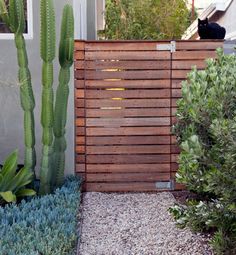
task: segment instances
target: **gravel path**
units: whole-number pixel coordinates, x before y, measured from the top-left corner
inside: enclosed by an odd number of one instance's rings
[[[150,194],[139,193],[131,194],[121,194],[87,193],[84,195],[82,209],[82,233],[79,248],[78,255],[211,255],[213,254],[203,238],[199,235],[195,235],[188,229],[181,230],[176,227],[174,222],[167,210],[170,206],[174,204],[175,199],[171,193],[166,193]]]

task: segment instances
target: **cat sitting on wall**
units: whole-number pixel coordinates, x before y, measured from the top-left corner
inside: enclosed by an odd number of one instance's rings
[[[198,19],[198,33],[200,37],[200,39],[224,39],[226,32],[225,28],[220,26],[219,24],[215,23],[210,23],[208,22],[208,18],[204,19],[206,20],[202,20]]]

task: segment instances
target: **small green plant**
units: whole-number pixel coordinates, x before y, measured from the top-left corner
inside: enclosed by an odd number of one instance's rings
[[[2,204],[6,202],[8,203],[17,201],[17,198],[21,197],[32,196],[36,194],[34,190],[26,188],[26,185],[31,183],[33,179],[33,173],[28,169],[25,167],[17,171],[17,163],[18,155],[17,151],[14,151],[6,160],[3,166],[0,170],[0,204]]]
[[[177,174],[177,181],[186,185],[188,189],[198,194],[198,200],[189,202],[185,208],[172,208],[171,211],[179,221],[196,231],[211,231],[216,232],[212,240],[212,244],[215,249],[217,254],[234,254],[236,245],[235,241],[236,233],[236,126],[236,57],[233,55],[224,55],[222,49],[217,49],[217,59],[211,59],[207,60],[207,66],[205,70],[197,71],[196,68],[188,75],[188,80],[182,84],[182,99],[178,100],[177,123],[173,129],[182,151],[179,157],[179,170]]]

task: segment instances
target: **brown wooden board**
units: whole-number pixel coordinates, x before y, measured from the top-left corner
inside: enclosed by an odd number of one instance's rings
[[[133,51],[116,51],[112,52],[102,51],[95,51],[93,52],[87,51],[86,50],[85,55],[86,60],[140,60],[138,61],[147,60],[169,60],[170,58],[170,52],[166,51],[140,51],[137,55],[137,52]],[[76,52],[76,59],[79,59],[79,52]]]
[[[154,144],[158,145],[165,144],[170,144],[171,142],[170,136],[111,136],[105,137],[107,136],[97,137],[89,137],[89,135],[86,139],[86,144],[89,145],[131,145]],[[85,144],[84,137],[81,137],[77,136],[76,139],[76,144]]]
[[[85,103],[86,108],[107,108],[116,107],[141,108],[148,108],[161,107],[165,108],[170,106],[170,100],[168,99],[129,99],[116,98],[112,99],[87,99]],[[84,100],[79,99],[75,102],[77,102],[78,107],[80,107],[84,105]]]
[[[140,192],[147,192],[168,191],[166,190],[158,190],[156,186],[156,182],[125,182],[125,179],[124,182],[120,183],[108,182],[110,183],[99,183],[95,182],[93,183],[88,182],[86,185],[86,191],[88,192],[92,191],[93,192],[135,192],[133,191]]]
[[[116,109],[86,109],[86,114],[87,118],[96,118],[100,117],[102,118],[106,118],[111,117],[109,118],[134,117],[166,117],[170,116],[170,108],[148,108],[148,110],[144,108],[124,109],[125,108],[120,109],[114,108]],[[76,117],[84,117],[85,115],[85,110],[80,108],[76,108],[75,111],[76,113]]]
[[[169,126],[170,124],[170,118],[166,117],[155,117],[153,118],[87,118],[86,122],[86,126],[89,127],[123,127],[127,126],[131,127],[140,126]],[[84,125],[84,123],[83,119],[78,119],[77,118],[76,123],[78,126],[80,121],[80,125]]]
[[[170,163],[170,155],[166,154],[157,154],[153,155],[87,155],[86,159],[86,163],[89,164],[141,164],[160,163]],[[83,157],[76,155],[78,161],[83,160]]]
[[[151,89],[158,88],[170,88],[171,83],[170,79],[152,80],[123,80],[119,79],[115,80],[116,79],[112,79],[108,80],[76,80],[75,82],[76,88],[84,88],[84,84],[85,85],[87,89],[92,88],[101,88],[105,89],[110,88],[135,88],[139,89],[146,88],[153,88]]]
[[[170,164],[87,164],[87,172],[90,173],[144,173],[142,172],[153,173],[151,172],[157,173],[161,172],[161,173],[165,172],[169,173],[170,168]],[[81,169],[80,164],[79,163],[77,167],[79,171]]]
[[[75,69],[80,69],[85,70],[83,69],[90,70],[94,70],[92,69],[99,70],[113,69],[126,70],[169,70],[171,66],[171,61],[167,60],[162,60],[148,61],[150,60],[139,62],[141,61],[133,61],[127,60],[129,61],[122,60],[116,61],[108,60],[104,61],[103,60],[99,61],[85,61],[87,62],[81,61],[76,61],[75,64]]]
[[[130,154],[128,155],[135,154],[169,154],[170,152],[170,146],[168,145],[119,145],[101,146],[95,145],[97,146],[88,146],[86,147],[86,151],[87,155],[93,154],[96,155],[101,155],[105,154],[109,155],[114,154]],[[84,146],[76,146],[76,152],[82,151],[84,148]]]
[[[139,136],[148,135],[157,135],[155,136],[164,135],[170,135],[171,131],[170,132],[170,127],[116,127],[112,128],[100,127],[87,127],[86,130],[87,136],[130,136],[141,135]]]
[[[83,72],[80,71],[82,70],[76,70],[75,73],[75,78],[78,79],[83,79],[84,75],[87,79],[95,80],[114,79],[137,80],[141,80],[143,79],[147,80],[152,79],[150,80],[163,79],[168,79],[170,76],[170,71],[168,70],[148,70],[124,71],[120,71],[116,69],[112,69],[108,71],[95,71],[91,70]]]
[[[98,90],[87,90],[86,93],[86,98],[88,99],[117,98],[121,98],[125,99],[132,98],[169,98],[170,96],[170,89],[153,89],[149,90],[145,89],[133,90],[127,90],[125,89],[119,90],[116,88],[112,89]],[[76,97],[79,98],[84,97],[84,90],[82,90],[78,89],[77,91],[76,89]]]
[[[141,182],[139,181],[146,182],[164,181],[168,181],[170,178],[170,174],[168,173],[157,173],[154,172],[150,173],[88,173],[86,177],[87,178],[87,182],[97,182],[95,183],[104,182],[125,182],[123,181],[130,182]]]

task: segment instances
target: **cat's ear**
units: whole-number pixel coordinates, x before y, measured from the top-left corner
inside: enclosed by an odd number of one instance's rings
[[[208,18],[206,18],[206,22],[208,23]]]
[[[202,22],[201,21],[198,17],[198,23]]]

